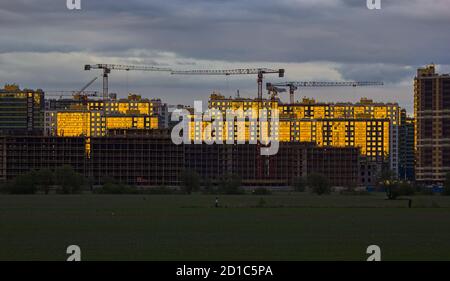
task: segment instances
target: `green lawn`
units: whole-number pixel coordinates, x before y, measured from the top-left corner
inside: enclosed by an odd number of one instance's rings
[[[406,208],[408,201],[386,201],[383,195],[359,196],[346,196],[334,195],[321,197],[308,194],[283,194],[264,196],[243,195],[219,197],[223,208],[213,208],[215,196],[203,195],[95,195],[89,194],[72,196],[52,195],[38,195],[22,196],[0,195],[0,260],[66,260],[65,250],[68,245],[75,244],[81,247],[83,260],[366,260],[366,247],[374,243],[382,248],[382,260],[450,260],[450,198],[438,196],[413,196],[413,209]],[[261,197],[266,202],[261,209]]]

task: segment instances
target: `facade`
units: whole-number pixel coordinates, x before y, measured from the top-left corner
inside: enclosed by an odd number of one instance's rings
[[[161,130],[155,130],[151,132],[144,130],[114,130],[109,137],[99,137],[91,138],[91,150],[89,159],[90,167],[90,174],[95,184],[100,184],[106,178],[114,178],[120,182],[140,186],[179,186],[181,182],[181,175],[184,168],[184,153],[183,146],[178,146],[173,144],[167,131]]]
[[[415,169],[414,134],[414,125],[415,121],[414,118],[408,117],[406,115],[406,111],[402,111],[402,119],[404,120],[399,128],[399,145],[398,143],[399,151],[399,166],[398,175],[399,179],[410,181],[415,181]]]
[[[265,109],[278,109],[279,113],[278,133],[273,136],[280,142],[311,142],[320,147],[354,147],[359,148],[361,153],[367,160],[385,164],[397,175],[399,163],[399,128],[401,124],[401,108],[395,103],[376,103],[371,100],[364,98],[358,103],[318,103],[314,100],[304,98],[300,103],[290,104],[282,104],[277,99],[257,101],[252,99],[236,98],[226,98],[217,94],[213,94],[209,102],[209,109],[216,109],[224,115],[228,109],[250,113],[253,118],[258,115],[258,110]],[[196,122],[192,120],[190,124],[190,137],[192,141],[208,140],[210,131],[201,132],[213,122]],[[243,138],[233,140],[255,141],[259,137],[262,127],[253,135],[249,129],[254,121],[251,117],[244,122],[245,134]],[[219,121],[219,129],[213,137],[217,140],[225,140],[231,135],[226,121]],[[239,128],[235,127],[233,136],[236,136]],[[268,126],[272,126],[269,119]]]
[[[107,178],[113,178],[124,183],[139,186],[177,186],[181,185],[183,170],[196,170],[203,179],[209,178],[213,182],[226,175],[233,174],[240,176],[244,185],[249,186],[289,186],[294,178],[318,172],[329,178],[334,186],[353,186],[358,183],[359,165],[359,152],[357,148],[322,148],[310,143],[281,143],[279,153],[273,156],[260,156],[259,145],[208,145],[204,144],[194,145],[176,145],[171,142],[169,130],[135,130],[111,130],[106,137],[47,137],[43,136],[25,137],[0,137],[0,180],[10,180],[30,170],[48,168],[52,169],[64,165],[69,165],[96,184],[101,184]],[[86,152],[89,146],[89,153]]]
[[[291,142],[293,143],[281,143],[277,154],[270,156],[261,156],[259,144],[243,144],[239,145],[227,144],[220,145],[216,144],[210,145],[185,145],[185,168],[196,171],[203,179],[208,178],[213,182],[217,182],[222,176],[231,174],[238,175],[242,180],[242,184],[246,186],[289,186],[296,177],[305,177],[310,174],[315,173],[321,174],[328,178],[333,186],[357,186],[359,181],[360,152],[358,148],[319,147],[312,143]]]
[[[44,113],[44,135],[47,136],[56,136],[57,134],[57,111],[52,111],[46,110]]]
[[[394,103],[376,103],[366,98],[357,103],[319,103],[312,99],[306,99],[294,104],[283,104],[277,99],[260,100],[240,98],[226,98],[218,94],[212,94],[208,108],[214,109],[214,114],[224,116],[228,109],[241,111],[248,115],[242,124],[229,127],[226,120],[218,122],[218,131],[202,131],[214,122],[191,119],[189,124],[191,140],[200,142],[232,138],[235,144],[205,145],[187,145],[177,146],[173,144],[167,131],[160,129],[173,126],[170,116],[172,109],[157,99],[143,99],[137,95],[131,95],[126,99],[93,100],[85,99],[65,99],[44,101],[46,110],[42,111],[44,104],[42,92],[20,91],[12,86],[0,93],[9,92],[4,97],[3,106],[9,106],[13,104],[9,99],[18,93],[32,104],[23,106],[40,119],[30,130],[37,128],[50,140],[53,136],[63,139],[83,139],[85,161],[83,174],[100,184],[104,177],[115,177],[119,180],[134,185],[180,185],[180,171],[191,169],[198,171],[201,176],[210,178],[214,181],[227,174],[238,174],[246,186],[288,186],[293,178],[318,173],[325,175],[337,186],[373,185],[380,170],[387,166],[402,178],[411,178],[411,129],[412,123],[403,118],[400,107]],[[277,154],[270,156],[261,156],[260,146],[256,142],[264,132],[271,132],[270,140],[279,140],[280,146]],[[253,132],[250,128],[257,123],[254,119],[262,112],[266,114],[267,122],[260,123],[257,131]],[[271,123],[273,109],[279,111],[279,124]],[[7,178],[16,176],[4,168],[13,165],[5,162],[1,165]],[[14,146],[4,146],[3,158]],[[193,108],[177,106],[188,110],[193,118]],[[39,151],[39,143],[33,143],[35,150]],[[243,127],[244,135],[237,134]],[[42,150],[47,149],[44,141]]]
[[[260,108],[278,109],[280,122],[279,133],[279,142],[313,142],[320,146],[359,147],[363,155],[379,157],[385,157],[389,155],[392,145],[391,134],[396,135],[392,128],[399,125],[401,108],[396,103],[375,103],[371,100],[362,98],[359,103],[318,103],[314,100],[305,98],[301,103],[291,104],[282,104],[277,100],[265,100],[260,104]],[[258,101],[247,99],[228,99],[218,95],[212,95],[209,104],[209,108],[216,108],[223,112],[230,108],[234,110],[241,109],[245,111],[250,110],[255,113],[258,109]]]
[[[142,99],[139,95],[131,95],[126,99],[101,101],[103,100],[87,100],[84,104],[75,100],[70,102],[67,100],[58,100],[51,102],[45,115],[45,130],[46,134],[61,136],[81,136],[94,137],[105,136],[107,131],[111,129],[155,129],[160,127],[160,116],[163,109],[163,105],[159,99],[155,100]]]
[[[441,75],[435,72],[435,65],[429,65],[425,67],[418,69],[414,82],[415,129],[416,165],[416,181],[428,184],[439,184],[443,183],[446,173],[450,172],[450,74],[445,74]]]
[[[341,148],[323,147],[313,147],[306,150],[307,154],[307,166],[306,175],[313,173],[321,174],[328,178],[331,183],[335,186],[348,187],[354,187],[358,186],[359,182],[360,152],[358,148],[352,147]]]
[[[87,162],[85,150],[85,138],[79,137],[68,137],[62,138],[56,137],[34,136],[0,136],[0,180],[10,180],[31,170],[38,170],[46,168],[53,169],[66,165],[73,167],[75,171],[79,172],[80,174],[87,175]]]
[[[363,156],[361,156],[360,161],[359,180],[359,184],[368,188],[375,188],[378,182],[379,175],[383,170],[387,168],[388,163],[384,162],[374,161],[367,157]]]
[[[22,90],[16,85],[7,85],[2,89],[0,91],[0,134],[21,134],[25,135],[36,134],[42,134],[44,126],[44,94],[42,90],[28,90],[26,89]]]

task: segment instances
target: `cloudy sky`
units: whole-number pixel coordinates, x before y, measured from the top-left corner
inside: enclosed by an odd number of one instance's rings
[[[450,72],[450,0],[381,0],[382,10],[367,10],[366,0],[219,0],[81,0],[82,11],[68,11],[65,0],[0,0],[0,84],[16,82],[24,87],[48,90],[77,90],[101,72],[83,70],[83,64],[103,63],[168,66],[177,69],[222,69],[255,67],[286,68],[286,80],[294,81],[325,80],[329,81],[362,80],[385,81],[385,87],[369,88],[349,88],[305,89],[296,97],[308,96],[323,101],[355,101],[362,96],[385,101],[397,101],[411,112],[413,106],[412,81],[417,67],[433,62],[437,64],[440,72]],[[110,77],[110,91],[125,97],[127,92],[136,92],[148,97],[161,97],[165,102],[192,104],[194,99],[206,99],[213,90],[219,91],[228,96],[240,90],[241,96],[256,97],[256,77],[250,76],[229,77],[173,76],[162,73],[114,71]],[[100,78],[90,89],[101,91]],[[267,76],[266,81],[282,81],[275,76]]]

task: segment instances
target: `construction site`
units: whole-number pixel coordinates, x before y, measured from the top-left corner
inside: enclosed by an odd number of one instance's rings
[[[382,86],[383,82],[358,81],[338,82],[304,81],[263,84],[265,75],[275,74],[282,79],[285,74],[284,69],[275,70],[266,68],[222,70],[178,70],[148,66],[99,64],[84,66],[85,71],[101,70],[103,87],[101,93],[87,90],[98,78],[93,79],[78,91],[63,91],[45,92],[41,90],[20,89],[18,85],[7,85],[0,93],[0,105],[6,114],[12,113],[21,123],[1,115],[0,122],[0,180],[10,180],[29,170],[69,165],[99,185],[104,178],[111,177],[128,184],[143,186],[179,186],[182,172],[187,169],[195,171],[204,178],[216,181],[225,175],[234,174],[239,175],[246,186],[289,186],[293,179],[315,173],[326,175],[335,186],[373,186],[380,171],[387,168],[399,177],[400,167],[406,166],[401,159],[408,159],[399,154],[399,145],[402,136],[402,127],[411,124],[397,103],[379,103],[363,97],[358,103],[329,103],[317,102],[311,98],[295,99],[296,90],[303,88],[323,87],[331,89],[335,87],[371,87]],[[204,75],[208,76],[253,75],[257,78],[257,94],[256,98],[226,97],[218,93],[212,93],[208,102],[208,108],[217,110],[224,116],[228,110],[240,110],[254,113],[244,121],[246,144],[208,145],[203,142],[212,136],[203,131],[212,121],[194,121],[193,107],[181,106],[190,113],[189,135],[191,140],[201,144],[176,146],[170,138],[170,129],[178,123],[171,120],[171,115],[174,108],[158,98],[150,99],[131,93],[125,99],[109,92],[109,77],[112,71],[134,71],[163,72],[173,75]],[[268,129],[276,132],[276,141],[280,142],[280,150],[275,156],[260,156],[261,143],[248,144],[258,139],[261,128],[254,135],[248,130],[254,122],[258,123],[258,114],[262,109],[277,110],[279,117],[278,126]],[[231,133],[226,120],[218,123],[220,129],[213,133],[216,140],[224,140],[238,132],[236,126]],[[283,103],[278,96],[289,92],[289,103]]]

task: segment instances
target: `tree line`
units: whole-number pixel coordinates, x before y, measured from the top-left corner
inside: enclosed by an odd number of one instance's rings
[[[33,194],[40,192],[47,194],[54,188],[57,193],[66,194],[73,194],[80,193],[82,190],[88,183],[84,176],[77,172],[70,166],[63,166],[53,170],[45,168],[38,170],[33,170],[19,176],[10,181],[3,184],[0,188],[3,193],[16,194]]]
[[[200,192],[208,194],[244,194],[245,192],[242,186],[242,180],[239,176],[232,174],[227,174],[222,176],[214,181],[209,178],[201,178],[199,174],[194,170],[186,170],[182,173],[180,188],[175,190],[164,186],[155,187],[147,189],[140,189],[135,186],[124,184],[119,182],[113,178],[104,178],[101,186],[92,190],[92,181],[77,172],[70,166],[63,166],[53,170],[49,169],[33,170],[27,173],[21,175],[10,181],[0,185],[0,192],[12,194],[34,194],[39,192],[47,194],[51,191],[61,194],[77,194],[86,189],[91,189],[93,193],[104,194],[162,194],[177,193],[190,194],[196,192]],[[378,177],[377,187],[384,190],[388,198],[394,200],[401,196],[409,196],[419,192],[423,194],[431,194],[431,190],[410,182],[397,180],[390,170],[382,170]],[[332,186],[328,178],[323,175],[314,173],[303,177],[292,178],[291,185],[292,190],[299,192],[309,191],[319,195],[324,195],[332,193]],[[450,195],[450,173],[447,173],[443,188],[442,195]],[[251,193],[261,195],[266,195],[271,193],[270,189],[263,187],[258,187]],[[360,194],[355,191],[356,186],[350,186],[344,191],[350,194]]]

